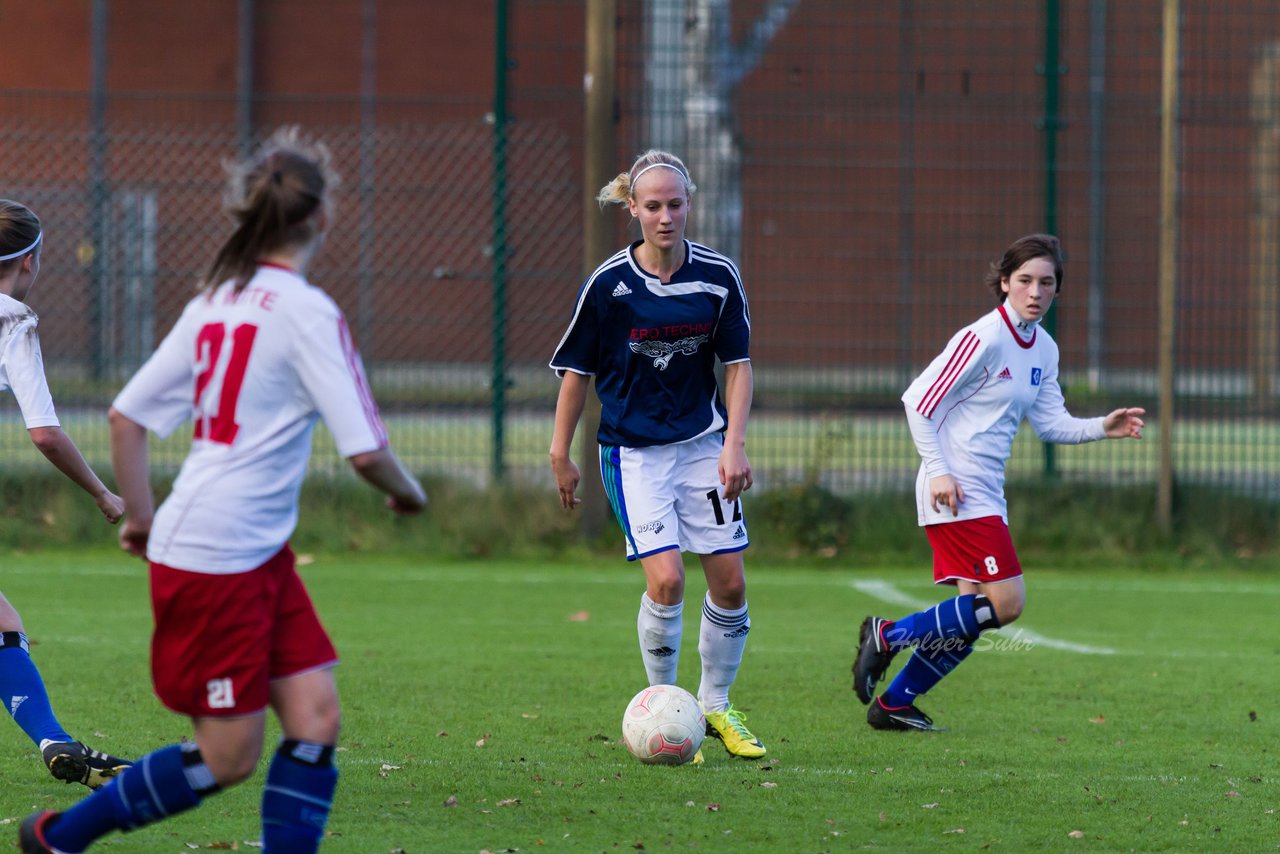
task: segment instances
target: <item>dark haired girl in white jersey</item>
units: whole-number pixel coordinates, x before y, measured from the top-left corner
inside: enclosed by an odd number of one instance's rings
[[[12,200],[0,200],[0,391],[13,391],[33,443],[59,470],[93,498],[108,523],[116,523],[124,512],[121,498],[108,490],[83,458],[73,441],[60,427],[44,373],[36,314],[24,303],[39,274],[44,234],[39,218],[27,206]],[[55,717],[42,679],[30,656],[23,620],[11,603],[0,593],[0,700],[19,726],[40,749],[46,766],[55,778],[97,788],[130,763],[90,749],[67,733]]]
[[[110,413],[113,461],[128,512],[120,545],[149,561],[153,614],[152,673],[157,695],[167,707],[192,719],[195,739],[151,752],[101,790],[63,813],[40,812],[25,819],[19,833],[24,852],[79,852],[111,830],[127,831],[180,813],[254,773],[264,745],[266,709],[274,710],[283,734],[268,767],[261,806],[262,846],[267,852],[314,853],[322,840],[338,779],[335,754],[341,712],[333,670],[338,656],[297,573],[288,541],[297,523],[299,490],[306,473],[315,423],[323,417],[339,452],[363,478],[385,494],[391,511],[416,514],[426,505],[425,491],[392,452],[342,313],[332,299],[306,279],[306,271],[332,220],[328,192],[334,182],[327,149],[286,128],[232,172],[228,208],[236,227],[219,251],[202,286],[158,349],[118,395]],[[168,497],[155,514],[148,470],[147,431],[163,436],[193,421],[193,444]]]
[[[1057,237],[1036,233],[1016,240],[988,272],[986,283],[1000,303],[997,308],[960,331],[902,395],[910,430],[922,462],[916,485],[918,516],[933,548],[935,583],[955,585],[961,595],[896,621],[870,616],[862,622],[853,686],[861,702],[869,705],[867,719],[872,728],[895,730],[930,730],[936,727],[914,703],[973,652],[973,642],[982,631],[1010,624],[1021,615],[1026,599],[1022,571],[1008,528],[1004,485],[1005,469],[1020,422],[1026,418],[1044,442],[1076,444],[1108,438],[1141,437],[1143,408],[1120,408],[1103,417],[1079,419],[1067,412],[1058,380],[1059,347],[1040,325],[1061,287],[1064,271]],[[897,651],[913,646],[915,651],[882,695],[876,696],[876,687]]]
[[[728,257],[684,238],[693,187],[684,163],[669,152],[650,150],[599,192],[600,204],[625,204],[639,225],[643,237],[604,261],[580,288],[570,325],[549,363],[562,379],[549,458],[563,507],[574,508],[580,473],[569,452],[592,375],[603,408],[598,436],[601,471],[607,495],[625,536],[628,560],[639,560],[647,583],[639,608],[638,637],[649,684],[675,684],[681,642],[685,579],[682,550],[699,555],[708,586],[702,609],[699,649],[703,669],[698,694],[708,721],[708,734],[720,739],[731,756],[755,759],[767,749],[745,726],[746,715],[730,704],[728,695],[739,668],[749,628],[742,552],[749,543],[739,495],[752,486],[752,471],[744,446],[753,386],[749,349],[750,315],[738,268]],[[725,393],[722,401],[714,372],[717,359],[725,365]]]

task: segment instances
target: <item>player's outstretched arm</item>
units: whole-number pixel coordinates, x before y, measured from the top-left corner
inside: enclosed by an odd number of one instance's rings
[[[1142,430],[1144,423],[1141,416],[1145,414],[1145,408],[1121,408],[1113,411],[1104,417],[1103,428],[1108,438],[1142,438]]]
[[[91,496],[108,522],[115,524],[123,516],[124,506],[121,497],[109,491],[85,460],[73,441],[59,426],[31,427],[29,434],[34,444],[54,466]]]
[[[348,461],[359,475],[376,488],[387,494],[387,506],[395,512],[403,514],[417,514],[426,507],[427,496],[422,485],[404,466],[388,446],[380,450],[353,455]]]

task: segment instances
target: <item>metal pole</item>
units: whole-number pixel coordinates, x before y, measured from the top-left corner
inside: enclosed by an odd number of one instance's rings
[[[1163,33],[1160,172],[1160,222],[1158,272],[1159,290],[1159,421],[1160,451],[1157,502],[1157,521],[1162,532],[1169,534],[1172,530],[1174,478],[1173,457],[1174,385],[1173,380],[1177,275],[1176,269],[1178,212],[1177,208],[1178,154],[1176,143],[1178,92],[1180,16],[1178,0],[1165,0],[1163,7]]]
[[[359,188],[360,220],[357,283],[357,338],[366,355],[372,360],[374,353],[375,282],[374,271],[376,168],[376,128],[377,0],[363,0],[359,162]]]
[[[493,221],[492,246],[493,267],[492,292],[492,334],[493,346],[491,379],[492,401],[492,477],[495,484],[505,480],[504,449],[505,438],[506,344],[506,294],[507,246],[506,208],[507,198],[507,77],[509,65],[508,48],[508,0],[496,0],[495,75],[493,118],[494,129],[493,150],[494,167],[492,193]]]
[[[239,0],[238,14],[239,24],[237,55],[236,133],[237,150],[241,159],[249,157],[253,138],[254,47],[255,37],[255,0]]]
[[[1045,0],[1045,34],[1043,71],[1044,83],[1044,116],[1042,120],[1044,135],[1044,231],[1057,236],[1058,228],[1057,205],[1057,135],[1061,125],[1059,80],[1062,70],[1060,63],[1060,0]],[[1046,442],[1043,447],[1043,472],[1046,480],[1056,480],[1056,445]],[[1052,335],[1056,332],[1056,313],[1051,308],[1042,322],[1046,332]]]
[[[899,297],[897,330],[898,345],[899,385],[904,388],[911,380],[913,345],[917,314],[914,304],[914,271],[916,194],[915,189],[915,153],[914,138],[915,74],[917,67],[914,49],[915,25],[914,0],[899,0],[899,44],[898,59],[899,89],[898,93],[899,115],[898,191],[899,201],[898,289]]]
[[[89,272],[93,309],[91,320],[93,346],[92,373],[95,378],[104,378],[114,362],[114,315],[110,288],[108,258],[109,248],[109,189],[106,174],[106,89],[108,0],[93,0],[91,8],[91,73],[87,179],[89,226],[91,245]]]
[[[616,172],[617,126],[615,64],[616,34],[616,0],[593,0],[587,4],[586,20],[585,141],[583,179],[583,276],[589,276],[596,266],[612,253],[615,236],[612,217],[603,216],[595,200],[596,191]],[[592,540],[609,525],[610,517],[600,477],[596,434],[600,419],[600,404],[595,394],[589,394],[581,423],[582,463],[583,476],[580,486],[583,534]]]
[[[1090,0],[1089,101],[1089,208],[1088,333],[1087,340],[1088,362],[1088,382],[1091,390],[1096,390],[1101,384],[1103,355],[1105,275],[1105,194],[1103,179],[1105,157],[1106,41],[1107,0]]]

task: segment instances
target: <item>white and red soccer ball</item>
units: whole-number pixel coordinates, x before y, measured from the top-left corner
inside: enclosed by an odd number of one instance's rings
[[[706,734],[705,717],[697,700],[692,694],[674,685],[654,685],[641,690],[629,703],[624,713],[622,724],[623,742],[631,753],[643,763],[677,765],[690,762],[701,746]]]

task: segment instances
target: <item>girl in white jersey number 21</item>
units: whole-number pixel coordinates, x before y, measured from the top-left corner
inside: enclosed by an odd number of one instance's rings
[[[297,523],[299,490],[308,465],[313,427],[323,417],[340,452],[363,478],[387,495],[394,512],[415,514],[425,507],[426,493],[393,453],[341,312],[332,299],[305,279],[306,269],[331,220],[327,191],[334,183],[327,149],[287,129],[278,133],[249,161],[231,169],[230,213],[237,226],[220,250],[203,285],[157,350],[116,398],[110,414],[113,462],[127,511],[121,547],[149,560],[155,629],[152,645],[153,682],[161,702],[193,721],[194,740],[152,751],[98,792],[63,813],[36,813],[19,830],[24,852],[79,851],[110,831],[133,829],[181,812],[253,774],[263,747],[267,707],[276,713],[284,735],[268,767],[262,804],[262,845],[269,852],[315,852],[322,837],[339,776],[333,760],[341,713],[332,669],[338,657],[296,572],[288,541]],[[167,499],[154,514],[148,472],[147,430],[164,435],[193,420],[193,444]]]
[[[1092,419],[1075,418],[1066,410],[1058,379],[1059,347],[1040,325],[1062,285],[1063,273],[1059,240],[1052,235],[1034,234],[1017,239],[990,268],[985,281],[1001,304],[993,311],[958,332],[903,395],[910,432],[922,460],[916,487],[919,524],[924,527],[933,551],[935,583],[955,585],[961,595],[896,621],[868,616],[861,625],[858,654],[853,668],[855,693],[868,708],[868,724],[882,730],[931,730],[937,727],[914,703],[969,655],[980,632],[1009,624],[1021,615],[1026,600],[1022,572],[1010,535],[1004,491],[1005,466],[1022,419],[1028,420],[1042,441],[1074,445],[1106,438],[1141,438],[1143,408],[1122,408]],[[879,697],[875,690],[896,652],[914,646],[914,653]]]

